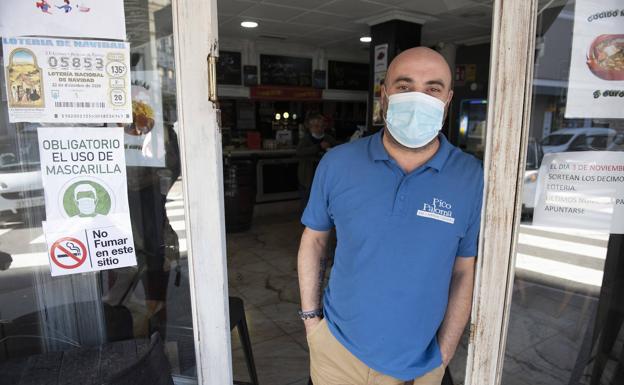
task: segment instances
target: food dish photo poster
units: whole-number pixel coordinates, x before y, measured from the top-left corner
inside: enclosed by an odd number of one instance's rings
[[[567,102],[565,118],[624,118],[624,110],[622,106],[624,99],[624,5],[621,0],[576,0],[575,8],[573,37]]]
[[[162,93],[159,75],[157,71],[132,71],[132,112],[133,120],[131,124],[124,124],[124,130],[125,134],[124,138],[126,153],[126,162],[128,166],[159,167],[165,167],[164,126],[162,108]]]

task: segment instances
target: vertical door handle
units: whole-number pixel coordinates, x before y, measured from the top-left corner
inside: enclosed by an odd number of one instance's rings
[[[217,89],[216,68],[216,64],[219,57],[214,55],[214,52],[211,52],[208,56],[207,60],[208,74],[208,84],[209,100],[212,102],[217,102]]]

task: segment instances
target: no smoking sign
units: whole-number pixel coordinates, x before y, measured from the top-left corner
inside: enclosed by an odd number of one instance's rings
[[[50,259],[55,265],[63,269],[75,269],[80,267],[87,260],[87,249],[81,240],[71,237],[64,237],[54,242],[50,250]]]
[[[58,276],[99,271],[133,266],[137,265],[131,227],[127,226],[122,215],[112,214],[108,216],[97,216],[93,218],[73,218],[69,220],[55,220],[43,222],[43,227],[48,247],[48,254],[51,276]]]

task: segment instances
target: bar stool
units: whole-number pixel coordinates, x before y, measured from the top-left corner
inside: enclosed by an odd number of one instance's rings
[[[258,385],[258,381],[249,334],[246,319],[243,300],[237,297],[229,297],[230,331],[237,327],[239,337],[245,356],[246,363],[251,383],[242,382],[238,381],[234,381],[234,384],[245,385],[249,384]]]

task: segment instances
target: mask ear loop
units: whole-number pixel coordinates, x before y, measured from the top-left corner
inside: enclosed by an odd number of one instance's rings
[[[387,127],[387,121],[386,117],[389,105],[389,98],[387,94],[384,89],[383,93],[385,93],[386,103],[383,104],[387,107],[386,108],[385,114],[383,110],[382,108],[381,115],[382,119],[384,123],[384,126]],[[382,93],[381,97],[384,98],[384,96]]]

